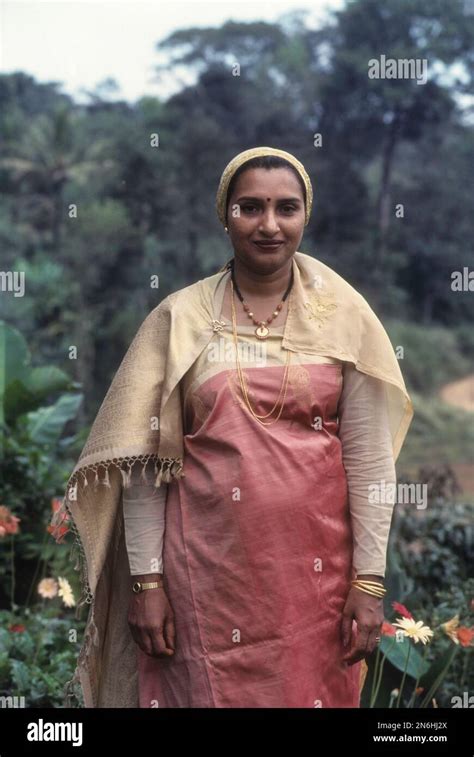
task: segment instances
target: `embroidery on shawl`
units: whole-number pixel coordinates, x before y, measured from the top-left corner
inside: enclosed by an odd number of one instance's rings
[[[308,318],[311,320],[317,319],[318,323],[318,327],[320,328],[339,306],[336,300],[333,292],[318,292],[314,291],[308,297],[309,301],[304,303],[305,307],[308,312]]]

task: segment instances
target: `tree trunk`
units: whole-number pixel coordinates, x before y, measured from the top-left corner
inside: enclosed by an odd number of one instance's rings
[[[396,113],[390,126],[383,150],[382,161],[382,172],[376,206],[377,220],[377,233],[375,245],[375,262],[376,268],[380,268],[384,259],[386,250],[386,241],[387,233],[390,222],[390,186],[395,150],[397,142],[400,125],[400,118]]]

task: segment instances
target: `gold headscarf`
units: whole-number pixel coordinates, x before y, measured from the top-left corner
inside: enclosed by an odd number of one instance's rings
[[[226,226],[226,207],[228,187],[232,177],[238,168],[243,164],[252,158],[270,155],[280,157],[286,160],[297,170],[303,181],[306,189],[305,225],[308,224],[311,212],[313,199],[313,193],[310,179],[302,163],[290,153],[279,149],[265,146],[261,146],[243,151],[235,156],[228,164],[222,173],[216,197],[216,208],[218,216],[223,225]]]

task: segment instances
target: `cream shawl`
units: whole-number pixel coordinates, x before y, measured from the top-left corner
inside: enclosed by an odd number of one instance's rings
[[[130,483],[131,467],[138,461],[144,468],[148,461],[154,462],[157,485],[185,475],[186,467],[183,458],[183,423],[179,382],[221,326],[214,299],[215,289],[221,278],[231,276],[227,266],[219,272],[171,294],[149,313],[138,330],[115,375],[91,428],[87,441],[68,481],[62,505],[52,520],[57,540],[61,538],[61,525],[68,525],[76,537],[70,554],[80,572],[82,593],[78,606],[90,605],[84,637],[73,678],[66,685],[66,706],[82,692],[85,707],[138,707],[136,648],[127,621],[131,582],[123,528],[122,488]],[[358,370],[385,382],[394,457],[398,456],[413,416],[413,408],[393,349],[385,329],[364,298],[330,267],[302,252],[295,252],[292,263],[294,276],[282,344],[286,349],[336,358],[353,363]]]

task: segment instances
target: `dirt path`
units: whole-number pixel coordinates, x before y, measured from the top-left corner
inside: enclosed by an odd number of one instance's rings
[[[474,373],[462,379],[457,380],[444,385],[439,392],[439,397],[446,403],[470,413],[474,413]],[[449,464],[455,473],[456,478],[464,493],[470,502],[474,503],[474,467],[472,463],[472,448],[468,455],[468,461]],[[473,419],[466,418],[466,422],[471,423]]]
[[[474,373],[464,378],[444,385],[440,391],[439,396],[447,403],[470,412],[474,412]]]

